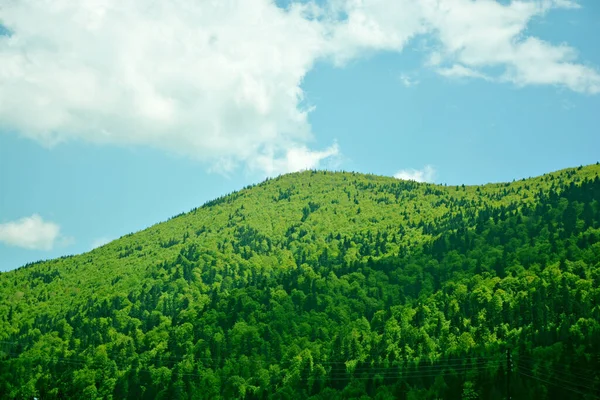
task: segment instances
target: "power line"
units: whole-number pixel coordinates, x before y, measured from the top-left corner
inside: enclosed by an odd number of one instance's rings
[[[299,378],[303,381],[313,380],[340,381],[390,379],[413,379],[428,378],[451,374],[466,373],[472,371],[480,372],[489,369],[502,367],[502,361],[496,357],[475,357],[469,357],[444,359],[442,363],[431,363],[392,365],[388,367],[381,366],[381,362],[377,362],[378,366],[370,366],[361,361],[355,369],[335,370],[335,366],[347,366],[348,361],[324,361],[312,360],[313,365],[329,366],[329,370],[321,377],[313,375],[307,378]],[[525,356],[521,362],[517,362],[518,374],[583,395],[588,395],[598,398],[598,396],[591,393],[583,392],[583,388],[594,392],[595,388],[583,383],[597,385],[588,377],[578,377],[586,382],[573,382],[574,375],[570,376],[566,371],[560,371],[550,367],[546,367],[550,372],[534,372],[532,367],[523,363],[544,363],[549,361],[541,361]],[[191,361],[195,368],[199,367],[198,361],[211,361],[218,362],[222,360],[218,358],[184,356],[182,357],[153,357],[146,360],[136,360],[145,364],[152,362],[160,365],[150,365],[153,369],[132,367],[131,361],[108,358],[103,361],[110,363],[115,367],[134,371],[151,373],[154,369],[163,366],[159,364]],[[103,363],[93,359],[93,355],[87,360],[48,355],[33,356],[26,353],[9,352],[3,353],[13,359],[36,360],[46,360],[51,362],[83,367],[97,367]],[[201,377],[205,375],[199,373],[179,372],[175,370],[170,373],[181,376]],[[20,343],[14,342],[0,341],[0,344],[6,344],[15,345]],[[509,369],[510,374],[510,353],[507,353]],[[256,377],[251,377],[247,379],[256,379]]]
[[[466,360],[481,359],[497,359],[500,357],[496,356],[464,356],[462,357],[453,357],[447,358],[443,357],[438,360],[435,362],[442,361]],[[354,361],[352,360],[349,360],[345,361],[321,361],[320,363],[324,363],[343,364],[349,361]],[[430,360],[423,360],[422,363],[430,362]]]
[[[390,368],[425,368],[441,366],[460,366],[465,365],[480,364],[498,361],[496,360],[483,360],[479,361],[471,362],[465,360],[464,362],[443,363],[429,364],[415,364],[395,365],[391,365],[388,367],[384,366],[376,367],[372,367],[366,366],[363,368],[370,368],[368,369],[377,368],[381,368],[385,369]],[[313,359],[313,363],[323,364],[324,366],[329,364],[321,362],[314,360]],[[347,365],[344,363],[336,363],[336,365]],[[376,364],[382,364],[381,362]]]
[[[430,365],[401,366],[379,367],[360,366],[353,369],[353,371],[391,371],[395,370],[402,371],[417,371],[419,370],[434,371],[441,369],[449,369],[472,368],[497,366],[497,363],[490,361],[482,361],[474,363],[445,363]],[[60,356],[46,355],[35,356],[31,355],[24,355],[24,353],[8,352],[4,354],[11,355],[13,359],[40,360],[58,361],[81,364],[92,364],[95,362],[89,360],[65,358]],[[188,361],[186,358],[176,358],[170,359],[154,358],[145,361],[163,362],[161,361]],[[117,360],[108,358],[107,361],[117,364],[120,362],[130,363],[130,361],[122,360]],[[313,365],[321,365],[321,363],[313,361]],[[209,359],[207,360],[218,361],[217,359]],[[190,361],[194,361],[198,359],[191,359]]]
[[[482,370],[491,367],[499,366],[499,364],[481,365],[447,366],[446,365],[432,366],[418,370],[408,369],[398,369],[397,372],[384,369],[378,370],[365,369],[360,371],[344,371],[336,372],[328,371],[323,377],[327,380],[337,381],[338,380],[350,380],[391,379],[432,377],[442,375],[461,372],[476,371]],[[38,360],[42,359],[84,367],[92,366],[97,363],[93,361],[76,360],[53,356],[37,357],[30,356],[24,358],[21,354],[20,359]],[[171,373],[184,376],[202,377],[203,375],[195,373],[184,373],[175,371],[171,371]],[[117,367],[131,367],[130,363],[118,365],[117,361],[113,359],[108,359],[107,362],[114,362]],[[356,372],[364,374],[370,372],[375,374],[369,377],[353,376]],[[139,372],[152,372],[152,370],[143,368],[132,368]],[[13,356],[20,356],[16,353],[7,353]],[[348,375],[343,377],[340,375]]]
[[[600,376],[598,372],[594,374],[586,376],[576,374],[565,369],[558,368],[551,366],[546,365],[544,366],[538,366],[541,370],[542,373],[548,371],[557,374],[562,374],[571,378],[579,379],[580,380],[594,384],[597,382],[600,382]],[[522,367],[527,368],[531,370],[534,370],[536,366],[532,364],[533,365],[525,365],[521,364]],[[598,377],[593,376],[598,374]]]
[[[400,379],[404,378],[408,379],[412,379],[428,377],[436,377],[442,375],[448,375],[450,371],[442,371],[426,371],[422,373],[410,374],[406,373],[402,374],[387,375],[383,374],[376,374],[370,377],[354,376],[344,377],[323,375],[323,378],[330,381],[345,381],[360,380],[385,379]],[[463,368],[465,369],[455,370],[450,372],[467,372],[472,371],[477,369],[469,368]],[[300,379],[303,380],[307,380],[311,378]]]
[[[525,355],[518,355],[517,359],[518,357],[519,359],[523,358],[525,362],[526,361],[532,362],[535,363],[552,363],[552,361],[548,360],[536,359],[532,357]],[[570,364],[569,368],[575,370],[577,370],[583,372],[588,372],[592,374],[597,374],[599,370],[595,370],[576,366],[571,366]],[[557,365],[559,364],[554,364]]]
[[[526,371],[532,374],[545,376],[544,377],[547,379],[555,379],[567,384],[594,391],[596,389],[592,387],[591,387],[562,378],[558,376],[555,376],[543,373],[536,372],[531,369],[519,365],[519,368],[521,368]]]
[[[544,383],[550,384],[570,391],[581,395],[584,396],[592,396],[598,398],[600,398],[594,394],[582,392],[578,390],[549,381],[532,375],[527,374],[519,370],[519,374],[535,379]]]
[[[501,365],[500,361],[493,364],[482,364],[472,365],[452,366],[451,367],[445,366],[436,366],[428,368],[420,368],[416,369],[410,368],[388,368],[390,369],[382,368],[373,368],[353,369],[350,371],[357,371],[361,372],[368,371],[382,372],[393,371],[395,370],[400,372],[405,371],[406,373],[424,371],[429,371],[433,372],[441,370],[450,369],[448,370],[463,369],[480,368],[482,369]]]
[[[486,368],[497,367],[501,365],[501,363],[497,362],[493,363],[462,365],[442,365],[430,366],[418,368],[403,368],[399,367],[385,368],[377,368],[379,367],[371,368],[367,367],[357,368],[352,369],[353,372],[375,372],[402,371],[410,372],[427,371],[431,371],[431,372],[447,370],[454,370],[466,368],[467,369],[474,369],[479,368],[484,369]]]
[[[358,369],[362,368],[371,370],[378,369],[405,368],[403,369],[418,368],[448,367],[457,366],[482,364],[488,362],[493,362],[499,357],[484,357],[472,356],[474,357],[451,358],[440,360],[441,362],[430,364],[426,362],[420,363],[409,363],[397,365],[381,366],[385,361],[370,360],[365,362],[372,362],[380,366],[359,365]],[[142,353],[137,360],[148,362],[152,361],[159,362],[173,362],[190,360],[190,356],[172,357],[161,357],[157,356],[144,360],[144,354]],[[337,361],[321,361],[313,359],[312,363],[326,366],[329,365],[340,365],[347,366],[347,362],[357,361],[358,364],[362,364],[366,363],[357,360]],[[222,361],[224,358],[208,357],[192,357],[191,361],[206,361],[215,362]],[[29,359],[34,358],[38,359],[41,357],[25,356],[26,352],[33,349],[27,349],[20,353],[10,352],[11,355],[24,359]],[[0,342],[0,343],[19,344],[16,342]],[[108,360],[117,362],[117,360],[110,359]],[[85,359],[80,362],[87,362]]]

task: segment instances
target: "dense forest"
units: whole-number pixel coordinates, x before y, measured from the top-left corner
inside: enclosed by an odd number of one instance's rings
[[[281,176],[218,199],[137,233],[130,234],[85,254],[31,264],[0,275],[0,398],[165,399],[368,399],[506,399],[600,399],[600,166],[595,164],[508,183],[468,186],[434,185],[354,173],[309,171]]]

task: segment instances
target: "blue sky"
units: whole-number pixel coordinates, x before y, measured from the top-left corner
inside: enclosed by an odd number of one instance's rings
[[[573,166],[595,163],[600,159],[600,52],[594,38],[600,37],[600,3],[592,0],[502,2],[461,0],[419,1],[384,0],[356,2],[341,0],[315,3],[279,2],[279,7],[266,0],[234,0],[209,5],[183,0],[174,5],[108,0],[93,6],[76,3],[60,8],[18,2],[0,10],[0,219],[0,272],[34,261],[85,252],[99,244],[146,227],[268,176],[309,168],[339,169],[451,184],[478,184],[518,179]]]

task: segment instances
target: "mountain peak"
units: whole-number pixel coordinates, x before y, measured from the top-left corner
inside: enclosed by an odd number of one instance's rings
[[[169,396],[176,399],[181,384],[200,397],[239,397],[242,383],[247,397],[265,398],[284,389],[305,398],[321,393],[344,393],[354,387],[366,396],[374,396],[378,390],[358,383],[375,382],[391,390],[425,391],[433,382],[413,379],[431,371],[445,371],[447,381],[435,391],[442,397],[454,397],[461,386],[475,383],[462,372],[488,383],[476,389],[486,399],[505,384],[497,365],[506,359],[506,346],[528,361],[517,365],[531,375],[535,364],[581,366],[591,371],[600,370],[597,360],[581,354],[600,354],[597,308],[593,304],[598,288],[600,229],[600,165],[567,169],[520,181],[472,186],[444,186],[348,172],[307,171],[279,176],[214,200],[205,205],[80,255],[37,263],[0,275],[0,342],[5,344],[0,355],[0,394],[23,398],[28,382],[37,382],[39,395],[75,397],[77,391],[93,386],[97,391],[120,398]],[[519,383],[534,393],[545,390],[534,381]],[[23,367],[33,362],[37,369]]]

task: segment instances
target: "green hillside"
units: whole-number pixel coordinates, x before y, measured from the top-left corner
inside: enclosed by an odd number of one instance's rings
[[[0,275],[0,398],[173,399],[185,398],[312,399],[505,399],[508,378],[512,399],[600,399],[600,165],[596,164],[514,182],[479,186],[447,186],[418,183],[371,175],[309,171],[281,176],[218,199],[137,233],[128,235],[85,254],[31,264]],[[507,371],[507,353],[512,367]]]

